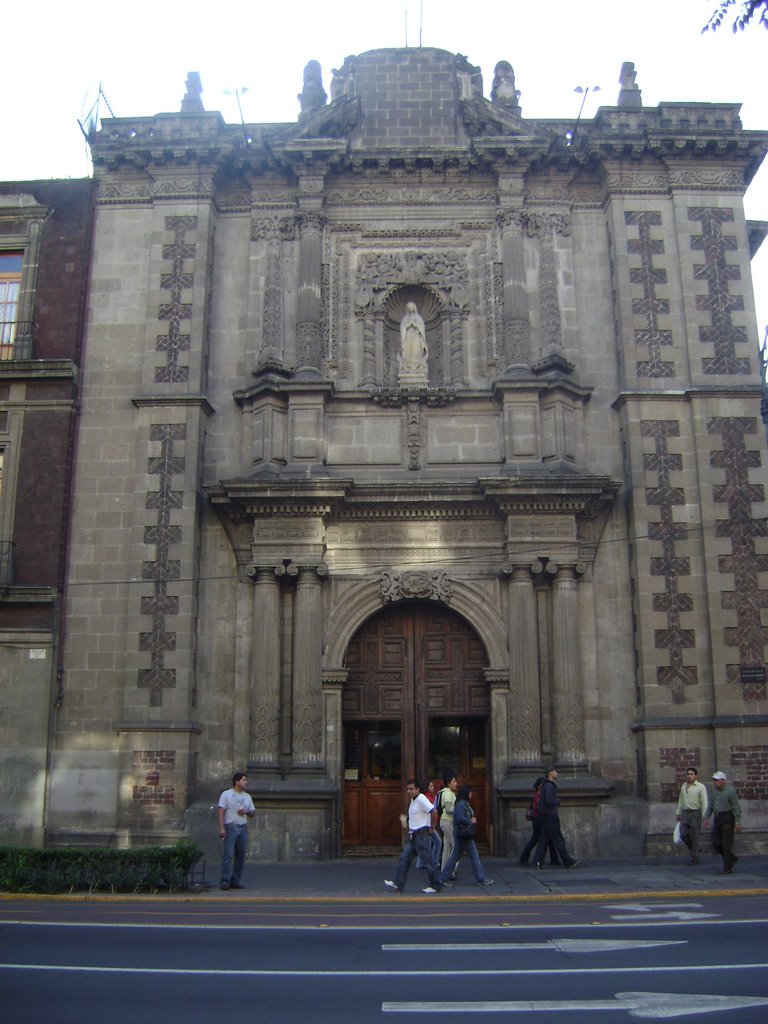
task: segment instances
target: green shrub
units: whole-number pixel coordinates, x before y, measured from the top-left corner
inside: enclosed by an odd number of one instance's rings
[[[91,848],[80,847],[41,849],[0,847],[0,891],[45,893],[85,891],[92,892],[145,892],[182,890],[188,887],[190,872],[202,855],[202,851],[189,839],[180,839],[173,847],[141,847],[133,849]]]

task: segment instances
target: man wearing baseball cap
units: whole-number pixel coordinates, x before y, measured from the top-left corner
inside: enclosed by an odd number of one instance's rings
[[[710,818],[714,815],[712,841],[714,850],[722,856],[723,864],[720,874],[730,874],[738,858],[733,852],[734,833],[741,830],[741,812],[739,802],[734,788],[727,780],[726,774],[720,770],[713,772],[714,787],[704,818],[705,827],[709,825]]]

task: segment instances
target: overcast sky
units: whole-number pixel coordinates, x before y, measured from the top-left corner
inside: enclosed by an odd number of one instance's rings
[[[240,120],[234,91],[239,89],[246,122],[295,121],[303,68],[310,58],[320,62],[327,92],[332,72],[347,56],[382,47],[431,46],[462,53],[483,71],[485,95],[489,95],[495,63],[506,59],[514,66],[524,118],[575,118],[581,101],[574,87],[601,87],[589,95],[583,116],[591,118],[600,104],[616,105],[621,63],[634,61],[645,106],[665,101],[738,102],[745,129],[768,131],[768,93],[765,69],[768,56],[768,32],[758,26],[734,35],[728,27],[701,35],[716,0],[433,0],[309,0],[230,2],[134,0],[129,4],[74,0],[51,7],[30,1],[6,5],[2,18],[3,55],[0,64],[4,135],[0,159],[0,180],[89,176],[92,167],[77,120],[85,120],[101,85],[115,117],[142,116],[179,109],[188,71],[200,72],[206,110],[220,110],[228,122]],[[746,211],[750,219],[768,220],[768,160],[747,192]],[[768,324],[768,241],[752,264],[760,324]]]

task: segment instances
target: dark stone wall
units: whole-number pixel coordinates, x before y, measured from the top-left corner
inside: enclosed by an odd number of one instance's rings
[[[412,49],[375,50],[359,56],[355,68],[355,91],[361,102],[362,117],[361,128],[354,141],[355,146],[376,148],[402,147],[407,149],[466,146],[468,139],[459,112],[460,85],[455,55],[439,49],[419,48]]]
[[[77,387],[77,372],[81,359],[94,204],[94,182],[89,179],[2,183],[0,194],[29,194],[51,211],[42,228],[33,316],[33,363],[24,364],[25,408],[21,433],[10,441],[17,448],[19,468],[14,503],[15,572],[12,583],[17,587],[62,587],[70,481],[75,430]],[[42,360],[72,360],[74,373],[59,369],[51,376]],[[9,604],[0,610],[0,625],[12,614]],[[28,606],[29,623],[41,613]],[[18,368],[14,368],[14,380],[19,384]],[[19,619],[18,607],[12,617]]]

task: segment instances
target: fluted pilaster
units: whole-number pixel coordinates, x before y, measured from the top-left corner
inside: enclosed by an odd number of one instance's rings
[[[511,718],[510,725],[510,766],[537,764],[541,761],[541,730],[538,634],[535,591],[530,564],[509,564],[504,570],[508,578],[508,628],[510,659]]]
[[[578,627],[578,584],[575,566],[550,566],[546,567],[555,577],[552,586],[552,630],[554,739],[556,760],[559,765],[583,765],[586,761],[585,749],[583,692],[581,684]]]
[[[293,761],[295,766],[318,766],[322,760],[322,577],[328,573],[323,564],[299,568],[295,602],[293,660],[293,696],[292,733]]]
[[[281,642],[280,631],[280,589],[274,566],[253,566],[248,570],[254,581],[253,630],[253,648],[250,685],[250,763],[272,765],[277,764],[279,753],[280,659]]]

